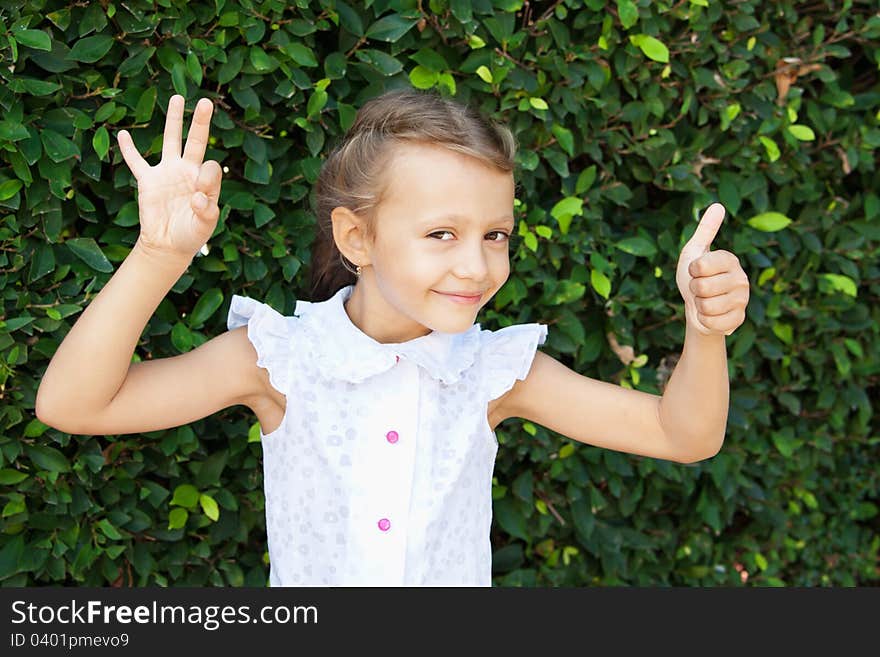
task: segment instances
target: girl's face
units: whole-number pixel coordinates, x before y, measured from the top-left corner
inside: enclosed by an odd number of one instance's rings
[[[365,257],[356,261],[365,266],[347,309],[355,324],[380,342],[400,342],[427,334],[432,330],[450,333],[463,332],[474,324],[478,312],[504,284],[509,275],[509,236],[514,229],[513,207],[515,188],[512,174],[500,171],[467,156],[434,145],[406,143],[397,147],[388,172],[389,186],[377,213],[375,242],[367,245]],[[444,293],[479,294],[480,300],[472,304],[460,304]]]

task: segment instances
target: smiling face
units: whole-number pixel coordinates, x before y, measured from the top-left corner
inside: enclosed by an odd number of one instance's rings
[[[514,229],[513,206],[515,191],[513,175],[437,145],[406,143],[396,146],[387,174],[388,188],[377,210],[375,242],[366,241],[362,222],[344,207],[333,210],[334,236],[341,251],[351,262],[362,265],[363,272],[345,308],[356,326],[379,342],[401,342],[437,331],[456,334],[473,326],[477,314],[509,277],[508,237]],[[447,292],[480,294],[477,303],[458,303]]]

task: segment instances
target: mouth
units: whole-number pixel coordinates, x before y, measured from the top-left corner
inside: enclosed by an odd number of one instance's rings
[[[434,291],[456,303],[474,304],[481,300],[483,296],[483,293],[477,293],[473,295],[441,292]]]

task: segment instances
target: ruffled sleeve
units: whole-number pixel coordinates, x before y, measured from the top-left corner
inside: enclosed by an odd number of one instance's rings
[[[528,374],[538,346],[546,341],[548,327],[544,324],[533,323],[508,326],[496,331],[481,331],[483,369],[485,385],[489,400],[496,399],[513,387],[517,379],[524,380]]]
[[[257,365],[268,370],[271,385],[277,390],[287,395],[290,373],[291,350],[290,327],[289,319],[279,313],[267,304],[245,296],[233,295],[227,319],[227,328],[230,330],[247,325],[247,334],[258,355]]]

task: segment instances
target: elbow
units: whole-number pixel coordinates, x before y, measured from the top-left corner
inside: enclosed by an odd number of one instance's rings
[[[720,451],[723,445],[724,439],[724,435],[719,439],[708,441],[699,441],[699,447],[687,451],[674,460],[682,464],[694,464],[715,457]]]
[[[52,406],[48,405],[45,400],[41,400],[40,396],[38,391],[34,412],[35,417],[44,424],[50,427],[65,433],[72,433],[64,422],[59,422],[58,418],[64,416],[56,413],[52,410]]]

